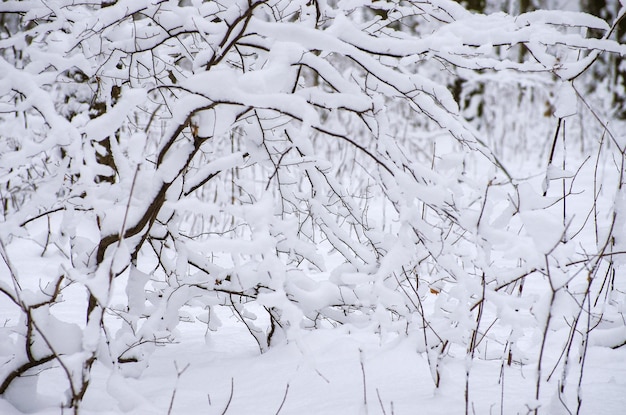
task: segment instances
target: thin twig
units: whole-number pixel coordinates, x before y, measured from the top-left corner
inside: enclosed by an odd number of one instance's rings
[[[117,243],[118,248],[120,247],[123,239],[129,211],[132,199],[134,192],[136,181],[139,171],[139,163],[135,169],[135,170],[130,190],[128,200],[123,219],[121,227],[119,234],[118,245]]]
[[[178,370],[178,367],[176,362],[174,362],[175,367],[177,372],[177,376],[175,385],[171,398],[168,410],[167,415],[171,415],[171,413],[173,406],[177,390],[178,384],[178,382],[183,373],[189,368],[190,364],[187,364],[182,370]]]
[[[379,389],[377,388],[376,387],[376,391],[378,399],[383,415],[386,415],[386,411],[380,395]]]
[[[231,385],[230,394],[228,400],[224,409],[221,414],[221,415],[225,415],[231,403],[234,393],[234,378],[231,377]]]
[[[546,175],[544,183],[544,189],[543,196],[546,197],[548,189],[550,180],[549,175],[549,170],[551,165],[552,165],[557,141],[562,123],[564,118],[559,118],[556,130],[554,135],[546,169]]]
[[[366,380],[366,376],[364,367],[363,356],[363,350],[359,348],[359,357],[361,370],[362,374],[363,392],[363,400],[366,412],[367,414],[367,395]]]
[[[290,384],[288,383],[287,383],[282,401],[275,415],[279,415],[286,401],[289,389]]]

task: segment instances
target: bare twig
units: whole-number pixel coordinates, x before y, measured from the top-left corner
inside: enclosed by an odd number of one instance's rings
[[[177,390],[179,380],[183,373],[189,368],[190,364],[184,365],[186,366],[181,369],[183,370],[179,370],[176,362],[174,362],[177,374],[176,381],[172,394],[167,414],[170,415],[172,410]]]
[[[279,415],[286,401],[290,385],[291,384],[287,383],[283,397],[283,398],[280,405],[275,414],[275,415]]]
[[[232,401],[232,400],[234,393],[234,378],[231,377],[231,382],[230,393],[225,407],[221,414],[221,415],[225,415],[227,412]]]
[[[387,415],[386,412],[384,405],[381,398],[380,393],[378,388],[376,388],[377,397],[382,411],[383,415]]]
[[[359,359],[362,376],[363,392],[363,399],[364,407],[367,414],[367,393],[366,380],[366,376],[364,366],[363,350],[359,348]]]

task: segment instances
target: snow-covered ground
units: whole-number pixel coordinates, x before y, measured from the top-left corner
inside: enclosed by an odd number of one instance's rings
[[[123,376],[98,363],[93,373],[93,379],[82,408],[83,414],[245,414],[444,414],[464,414],[465,354],[446,356],[440,388],[436,390],[425,354],[417,351],[417,334],[406,336],[373,334],[371,328],[357,329],[348,326],[300,333],[297,337],[262,354],[244,326],[227,310],[222,310],[223,328],[206,336],[206,325],[199,323],[181,323],[178,343],[158,348],[144,372],[137,378]],[[501,360],[474,360],[470,374],[471,414],[526,414],[534,401],[536,364],[503,366]],[[582,414],[622,415],[626,407],[626,348],[611,349],[606,347],[591,346],[588,351],[582,388]],[[7,415],[30,413],[43,415],[63,413],[61,406],[52,404],[66,388],[51,372],[59,367],[33,375],[34,382],[19,380],[0,403],[0,414]],[[549,414],[568,414],[556,395],[540,402]],[[553,344],[548,349],[547,361],[555,362],[561,352],[561,344]],[[570,405],[575,404],[575,397],[568,396]]]

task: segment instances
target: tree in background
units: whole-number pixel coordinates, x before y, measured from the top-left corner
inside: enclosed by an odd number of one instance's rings
[[[626,69],[624,66],[622,55],[604,55],[599,58],[601,62],[593,69],[595,81],[592,86],[606,82],[610,83],[608,87],[611,91],[611,99],[607,104],[611,106],[614,112],[614,116],[623,120],[626,116]],[[626,22],[621,16],[621,5],[619,1],[603,0],[597,1],[581,0],[581,10],[588,13],[602,18],[608,21],[616,21],[614,28],[609,37],[620,43],[624,43],[626,39]],[[594,37],[601,37],[602,33],[591,32]]]

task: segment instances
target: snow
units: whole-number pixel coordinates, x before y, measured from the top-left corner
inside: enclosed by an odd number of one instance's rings
[[[577,104],[578,98],[573,86],[571,82],[565,82],[561,84],[557,93],[557,96],[555,117],[560,118],[564,118],[570,116],[575,115],[577,111]]]
[[[124,120],[124,117],[129,113],[131,109],[140,104],[146,99],[146,93],[141,89],[136,88],[122,93],[122,97],[119,102],[105,113],[87,123],[85,127],[85,133],[95,141],[100,141],[114,134]]]
[[[538,248],[540,253],[547,254],[551,252],[558,244],[564,234],[564,227],[562,222],[559,218],[546,214],[546,212],[529,211],[521,213],[522,220],[528,233]]]
[[[259,355],[255,345],[241,327],[237,326],[230,317],[225,319],[230,323],[211,335],[211,346],[204,345],[202,329],[188,326],[180,344],[158,350],[152,358],[152,363],[139,379],[126,378],[117,373],[109,375],[100,366],[97,371],[83,411],[88,414],[166,414],[175,391],[171,414],[222,413],[228,402],[232,384],[233,396],[227,413],[277,413],[286,392],[286,398],[280,414],[302,414],[371,413],[412,413],[418,408],[422,413],[437,414],[462,413],[465,407],[462,398],[465,370],[463,359],[448,358],[442,381],[443,388],[437,391],[428,373],[428,362],[424,354],[416,352],[416,338],[383,339],[377,335],[354,329],[323,330],[307,333],[297,340]],[[500,362],[474,362],[472,379],[471,395],[477,413],[499,412],[501,403],[505,413],[525,413],[526,406],[534,400],[528,392],[530,367],[516,366],[504,368],[504,383],[498,383]],[[624,402],[620,392],[625,386],[626,367],[616,368],[614,362],[624,358],[624,351],[591,347],[588,354],[587,380],[582,383],[587,391],[583,398],[583,413],[595,413],[593,409],[601,407],[604,414],[621,414]],[[15,415],[22,414],[5,400],[0,400],[2,414]],[[37,411],[42,414],[59,413],[57,408]],[[177,381],[176,372],[189,365]],[[506,401],[500,402],[502,387],[507,396]],[[361,362],[365,376],[365,398]],[[105,399],[104,391],[114,398]],[[539,400],[550,407],[554,403]],[[44,382],[39,388],[49,388]]]
[[[536,23],[547,23],[555,25],[568,25],[585,27],[604,30],[605,31],[611,29],[607,22],[600,18],[589,14],[562,10],[537,10],[531,12],[525,13],[516,18],[516,21],[521,25],[528,25]]]
[[[273,414],[536,413],[622,414],[626,405],[626,286],[623,279],[625,215],[623,136],[626,124],[614,108],[620,89],[613,79],[597,79],[626,48],[619,40],[588,36],[609,29],[607,21],[575,10],[538,10],[513,17],[491,2],[485,13],[471,13],[458,1],[399,2],[278,0],[253,4],[244,0],[228,2],[121,0],[106,8],[94,1],[0,2],[5,29],[0,36],[0,370],[0,414]],[[550,153],[556,123],[562,128]]]

